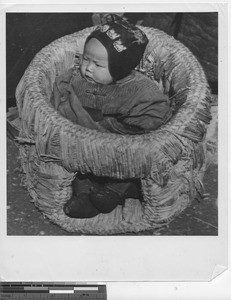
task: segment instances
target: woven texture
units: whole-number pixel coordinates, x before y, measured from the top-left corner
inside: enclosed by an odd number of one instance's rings
[[[36,205],[46,217],[68,231],[86,234],[115,234],[127,232],[136,232],[159,227],[169,222],[189,205],[195,197],[199,197],[203,190],[202,180],[205,169],[205,150],[204,141],[206,130],[211,118],[210,109],[210,93],[205,75],[198,61],[186,47],[160,30],[139,26],[150,39],[142,61],[138,67],[140,71],[155,81],[163,92],[169,95],[174,111],[174,115],[170,122],[151,133],[133,136],[99,132],[81,127],[64,118],[55,111],[49,101],[55,77],[63,73],[75,64],[75,55],[82,54],[85,39],[94,28],[92,27],[58,39],[41,50],[35,57],[25,72],[17,87],[16,94],[17,104],[21,120],[21,128],[19,140],[22,165],[25,173],[25,183]],[[77,172],[86,173],[90,172],[100,176],[108,176],[112,178],[141,178],[144,202],[132,199],[127,199],[124,207],[119,206],[112,212],[108,214],[101,214],[91,219],[72,219],[66,216],[62,209],[64,204],[71,197],[71,183]]]

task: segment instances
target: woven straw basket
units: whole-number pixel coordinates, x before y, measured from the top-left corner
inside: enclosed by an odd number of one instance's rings
[[[63,73],[74,65],[75,55],[83,52],[84,43],[86,38],[95,27],[90,27],[78,32],[62,37],[42,49],[35,57],[25,72],[17,88],[16,93],[17,104],[21,121],[21,129],[19,139],[19,146],[22,166],[25,174],[25,182],[34,203],[50,221],[59,225],[65,230],[82,234],[116,234],[128,232],[137,232],[157,228],[171,221],[175,216],[180,214],[194,199],[203,193],[202,181],[206,162],[204,142],[207,126],[211,120],[210,108],[211,98],[210,93],[205,75],[198,61],[186,47],[165,33],[156,29],[139,26],[149,38],[149,43],[138,69],[157,83],[164,93],[169,94],[174,111],[174,115],[170,122],[151,133],[140,135],[122,135],[110,133],[103,133],[85,128],[75,124],[61,116],[53,108],[50,103],[50,97],[55,77]],[[63,206],[71,197],[71,184],[77,172],[86,173],[93,173],[98,176],[107,176],[120,179],[131,178],[140,178],[144,200],[142,203],[135,199],[127,199],[124,207],[119,206],[109,214],[101,214],[91,219],[74,219],[64,215]]]

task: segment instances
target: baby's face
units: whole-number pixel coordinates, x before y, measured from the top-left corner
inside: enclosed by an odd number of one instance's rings
[[[86,43],[81,64],[81,68],[80,68],[82,76],[89,82],[94,83],[106,84],[110,84],[113,80],[110,74],[108,64],[108,54],[106,49],[97,39],[93,38]]]

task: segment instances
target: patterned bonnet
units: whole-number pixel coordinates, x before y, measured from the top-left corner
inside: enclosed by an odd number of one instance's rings
[[[115,81],[119,80],[129,75],[132,70],[138,65],[143,56],[146,47],[148,42],[148,39],[144,32],[137,27],[131,24],[124,19],[117,15],[111,14],[106,16],[104,23],[98,26],[87,38],[85,44],[92,38],[95,38],[101,42],[106,49],[108,54],[109,71],[112,77]]]

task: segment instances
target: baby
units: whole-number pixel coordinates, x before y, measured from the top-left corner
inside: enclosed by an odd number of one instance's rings
[[[51,103],[63,116],[82,126],[104,132],[112,132],[122,134],[140,134],[154,130],[167,122],[173,116],[168,97],[160,91],[152,80],[135,70],[143,56],[148,40],[143,31],[116,15],[110,15],[105,23],[99,26],[87,37],[79,70],[71,69],[66,73],[56,78]],[[76,218],[88,218],[93,217],[100,213],[109,213],[118,205],[123,205],[126,197],[143,199],[140,192],[140,180],[136,180],[124,182],[105,178],[98,178],[92,175],[84,175],[78,174],[73,183],[73,196],[64,207],[64,211],[68,216]]]

